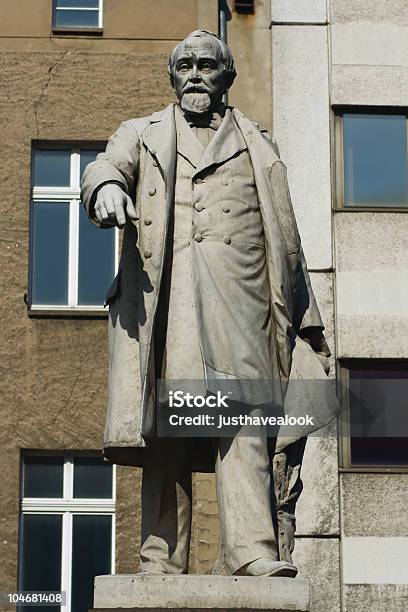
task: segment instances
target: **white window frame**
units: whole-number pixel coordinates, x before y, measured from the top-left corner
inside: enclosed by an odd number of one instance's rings
[[[54,0],[53,11],[53,27],[60,29],[85,29],[83,30],[92,29],[95,27],[102,29],[103,27],[103,0],[99,0],[99,7],[57,7],[58,0]],[[98,26],[85,26],[81,25],[77,26],[55,26],[56,20],[55,18],[57,11],[74,11],[98,11]]]
[[[78,304],[78,272],[79,250],[79,217],[81,204],[80,197],[80,151],[90,150],[92,146],[58,146],[53,144],[33,148],[33,155],[40,150],[70,150],[70,187],[40,187],[32,186],[31,204],[34,208],[37,202],[44,202],[69,204],[69,240],[68,263],[68,304],[35,304],[30,301],[30,311],[96,311],[105,312],[104,304],[86,305]],[[117,274],[119,259],[119,228],[114,228],[115,235],[114,258],[114,273]],[[32,275],[32,264],[30,260],[30,275]],[[32,277],[30,284],[34,281]]]
[[[62,542],[61,565],[61,592],[66,591],[66,605],[60,607],[65,612],[71,612],[72,561],[73,515],[96,515],[101,516],[106,515],[112,517],[111,550],[111,573],[115,575],[115,565],[116,499],[116,465],[112,466],[112,499],[82,498],[73,498],[74,472],[74,459],[78,457],[90,456],[94,457],[94,454],[64,453],[63,482],[63,498],[38,498],[22,497],[21,506],[21,515],[62,515]],[[25,456],[52,456],[45,452],[32,453],[28,452],[23,455],[22,464],[23,468]],[[22,493],[24,490],[24,483],[22,478]]]

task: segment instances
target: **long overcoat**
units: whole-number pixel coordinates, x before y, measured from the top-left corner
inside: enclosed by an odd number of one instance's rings
[[[109,305],[109,363],[108,402],[104,446],[105,456],[114,463],[143,466],[143,449],[154,434],[155,424],[156,380],[153,349],[154,329],[167,240],[170,215],[174,200],[176,168],[176,134],[173,103],[166,108],[148,117],[123,122],[109,141],[105,152],[98,155],[96,161],[87,166],[82,181],[82,200],[92,221],[102,227],[109,225],[98,223],[93,214],[93,205],[97,189],[106,182],[117,182],[135,202],[137,219],[126,223],[118,273],[108,293],[106,301]],[[321,379],[326,376],[314,352],[297,334],[309,327],[324,328],[311,286],[289,193],[285,166],[279,157],[278,149],[267,133],[236,109],[231,111],[247,145],[253,167],[265,237],[265,245],[275,338],[282,388],[282,403],[290,379]],[[197,456],[193,458],[193,469],[207,471],[213,468],[212,461],[200,454],[200,443],[196,440]],[[312,414],[316,411],[316,397],[305,399],[305,394],[295,392],[296,402],[302,400],[301,412]],[[328,407],[326,416],[318,418],[318,424],[298,432],[295,439],[328,422],[332,409]],[[324,391],[319,400],[327,404]]]

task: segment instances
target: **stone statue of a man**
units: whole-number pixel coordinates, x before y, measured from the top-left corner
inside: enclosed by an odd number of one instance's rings
[[[215,34],[197,30],[175,47],[167,64],[171,82],[179,101],[148,117],[125,121],[111,138],[105,151],[85,170],[81,195],[91,220],[100,227],[124,226],[123,245],[118,274],[109,292],[109,394],[104,455],[114,463],[143,466],[141,570],[147,574],[187,573],[191,518],[191,472],[215,470],[226,572],[233,574],[255,576],[295,576],[298,570],[291,562],[294,527],[294,503],[301,489],[299,473],[305,439],[298,435],[286,449],[276,447],[262,426],[246,435],[209,439],[162,438],[156,436],[157,381],[194,379],[206,382],[225,378],[233,380],[278,380],[283,395],[298,350],[300,369],[306,362],[317,376],[325,376],[321,364],[330,355],[322,332],[323,326],[309,280],[287,186],[286,173],[276,145],[266,132],[236,109],[223,105],[223,96],[236,77],[231,50]],[[279,484],[273,483],[274,463]]]

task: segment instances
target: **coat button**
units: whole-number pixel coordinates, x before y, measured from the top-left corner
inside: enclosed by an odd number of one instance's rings
[[[223,177],[221,181],[221,182],[223,186],[227,186],[229,183],[228,179],[225,177]]]
[[[225,205],[223,205],[222,208],[222,212],[227,213],[231,212],[230,211],[230,210],[229,206]]]
[[[199,212],[203,211],[205,207],[198,203],[195,203],[194,205],[194,209]]]
[[[197,242],[202,242],[203,238],[202,234],[201,233],[198,233],[194,234],[194,240]]]
[[[154,158],[153,162],[153,166],[156,167],[158,166],[158,164],[156,160]]]
[[[144,225],[147,226],[151,225],[152,224],[152,220],[149,218],[145,218],[144,221]]]
[[[231,237],[228,235],[224,236],[224,240],[223,238],[225,244],[227,244],[227,245],[231,243]]]
[[[152,256],[152,252],[149,250],[145,250],[144,253],[144,257],[147,259],[151,257]]]
[[[154,196],[156,192],[156,188],[155,187],[151,187],[149,190],[149,194],[150,196]]]

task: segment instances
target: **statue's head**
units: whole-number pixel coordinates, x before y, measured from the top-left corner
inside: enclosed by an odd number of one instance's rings
[[[226,43],[213,33],[203,30],[198,30],[191,33],[173,49],[168,62],[168,71],[172,87],[180,101],[181,106],[185,111],[196,114],[204,114],[214,110],[221,104],[223,94],[231,87],[236,75],[233,57]]]

